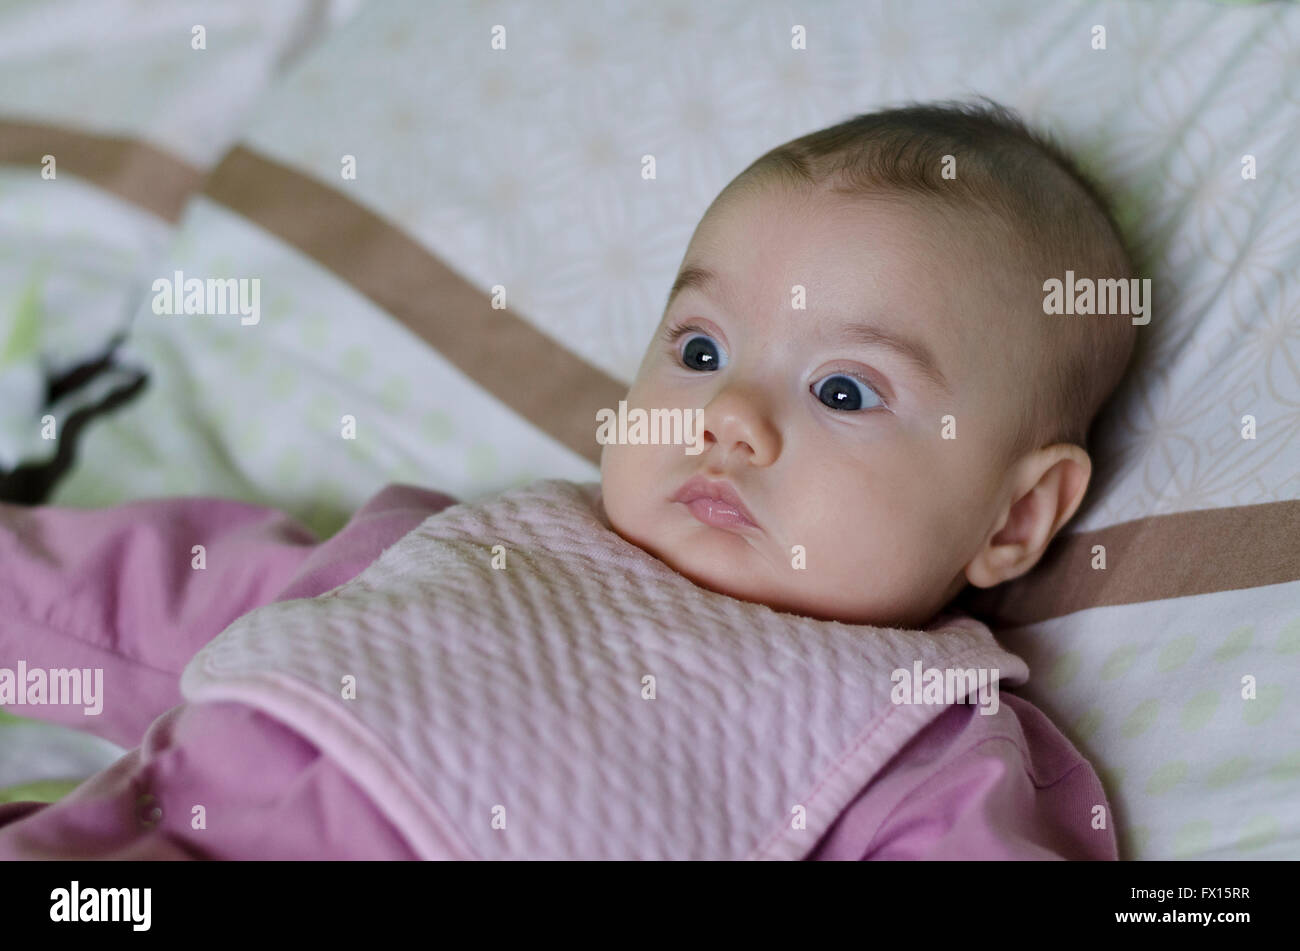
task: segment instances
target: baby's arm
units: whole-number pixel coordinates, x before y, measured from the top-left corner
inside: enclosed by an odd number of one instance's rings
[[[0,503],[0,668],[96,668],[102,669],[102,713],[86,714],[84,705],[5,705],[11,713],[85,729],[128,748],[136,746],[148,725],[163,712],[180,703],[178,675],[194,653],[239,616],[270,601],[318,594],[354,577],[387,545],[454,500],[444,495],[404,486],[389,486],[361,509],[338,535],[323,544],[292,518],[269,507],[209,498],[179,498],[133,502],[105,509],[27,508]]]
[[[94,776],[58,803],[0,805],[0,861],[41,859],[120,860],[229,859],[247,860],[386,859],[410,860],[419,858],[396,828],[341,768],[313,745],[279,722],[239,703],[187,703],[167,711],[150,726],[139,747]]]

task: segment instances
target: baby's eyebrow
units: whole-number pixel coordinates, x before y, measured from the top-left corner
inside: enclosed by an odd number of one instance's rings
[[[877,346],[887,348],[908,360],[930,382],[948,396],[952,397],[952,390],[931,349],[921,340],[910,338],[871,324],[859,323],[838,326],[830,337],[836,342],[847,345]],[[692,265],[682,268],[670,290],[665,307],[667,309],[678,294],[685,289],[694,289],[706,294],[717,290],[720,283],[716,274],[707,268]]]
[[[859,323],[838,326],[831,334],[832,339],[842,344],[853,345],[880,346],[891,350],[909,361],[928,380],[948,396],[952,397],[952,391],[931,349],[922,340],[911,338],[870,324]]]
[[[665,310],[670,306],[677,295],[685,289],[694,289],[706,294],[719,283],[716,274],[710,270],[696,266],[687,266],[681,270],[671,288],[665,306]]]

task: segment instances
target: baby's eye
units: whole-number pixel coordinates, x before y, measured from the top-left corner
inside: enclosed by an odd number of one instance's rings
[[[682,351],[682,361],[690,369],[701,371],[713,371],[725,364],[725,360],[722,356],[720,348],[711,338],[703,334],[695,334],[688,339]]]
[[[812,391],[822,403],[834,409],[848,411],[870,408],[876,405],[883,405],[883,401],[877,396],[872,388],[856,378],[840,373],[827,376],[820,382],[813,385]]]

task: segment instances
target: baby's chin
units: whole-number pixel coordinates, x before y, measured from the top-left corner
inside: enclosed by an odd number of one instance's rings
[[[667,564],[699,587],[742,601],[764,605],[772,610],[820,621],[833,621],[854,625],[891,626],[884,624],[878,625],[876,619],[864,616],[861,608],[845,609],[819,602],[816,593],[803,587],[794,590],[795,579],[781,580],[741,568],[731,572],[714,561],[697,567],[689,557],[675,562],[660,558]]]
[[[751,542],[735,533],[687,521],[688,517],[680,521],[671,517],[681,513],[671,512],[667,518],[644,518],[628,523],[606,512],[605,523],[626,541],[637,546],[698,586],[742,600],[758,602],[761,591],[770,584],[770,570]]]
[[[650,554],[698,587],[742,601],[764,605],[777,611],[818,620],[852,623],[873,623],[848,620],[834,609],[814,602],[815,594],[805,588],[791,589],[797,582],[795,578],[784,579],[775,575],[770,562],[759,553],[751,542],[738,534],[702,525],[668,530],[661,524],[657,533],[624,532],[614,525],[610,526],[626,540]]]

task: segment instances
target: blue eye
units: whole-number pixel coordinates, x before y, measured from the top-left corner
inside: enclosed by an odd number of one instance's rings
[[[720,350],[712,338],[702,334],[692,336],[688,339],[682,352],[682,362],[690,369],[701,371],[712,371],[717,369],[725,363]]]
[[[820,383],[813,386],[814,395],[825,405],[835,410],[852,411],[884,404],[870,387],[853,377],[840,373],[825,377]]]

